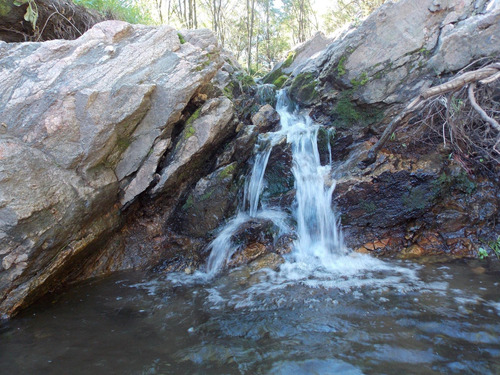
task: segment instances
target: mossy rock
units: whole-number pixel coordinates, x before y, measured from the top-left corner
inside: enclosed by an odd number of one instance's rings
[[[265,84],[272,84],[284,74],[282,71],[281,67],[277,69],[272,71],[265,76],[264,75],[263,82]]]
[[[289,68],[293,62],[295,58],[296,54],[294,51],[290,51],[287,56],[287,57],[283,63],[281,67],[287,69],[285,68]]]
[[[383,114],[383,110],[373,107],[361,107],[356,104],[353,98],[353,90],[346,90],[339,95],[336,105],[332,109],[331,114],[335,120],[335,126],[344,129],[352,127],[354,125],[358,125],[365,126],[374,124],[382,120]]]
[[[317,139],[318,151],[320,156],[321,164],[325,165],[329,163],[330,155],[330,150],[332,150],[334,146],[335,140],[335,128],[329,129],[322,127],[318,130]]]
[[[285,83],[288,79],[288,76],[286,75],[282,75],[276,79],[273,83],[276,87],[277,89],[281,89]]]
[[[318,93],[316,89],[318,82],[315,77],[313,73],[309,72],[304,72],[306,73],[301,73],[295,77],[291,85],[290,90],[290,96],[298,102],[305,105],[310,105],[318,97]]]

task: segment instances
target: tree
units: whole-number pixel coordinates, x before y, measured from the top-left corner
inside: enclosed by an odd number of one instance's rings
[[[286,16],[286,21],[292,32],[292,39],[294,44],[305,42],[317,28],[317,23],[315,19],[315,14],[312,9],[310,0],[286,0],[283,2]]]

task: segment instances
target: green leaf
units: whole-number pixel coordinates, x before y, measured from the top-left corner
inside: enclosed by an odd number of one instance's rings
[[[20,6],[24,4],[28,3],[29,0],[14,0],[13,4],[16,6]]]

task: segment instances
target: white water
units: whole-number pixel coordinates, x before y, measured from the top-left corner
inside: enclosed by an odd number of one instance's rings
[[[286,133],[288,142],[292,146],[293,164],[292,172],[295,178],[296,196],[295,200],[296,206],[294,214],[297,224],[297,231],[298,239],[295,243],[294,255],[297,260],[306,261],[313,257],[319,260],[322,265],[326,266],[333,261],[333,257],[346,254],[346,249],[344,245],[338,222],[332,207],[332,195],[336,183],[330,179],[331,163],[325,167],[321,165],[317,142],[319,125],[314,123],[311,118],[289,110],[290,105],[285,93],[281,91],[277,105],[277,110],[281,118],[281,131]]]
[[[206,273],[197,271],[194,277],[181,274],[169,276],[170,281],[184,285],[209,280],[226,267],[238,246],[230,240],[241,225],[252,219],[272,220],[279,230],[279,234],[290,232],[287,213],[261,206],[260,197],[265,185],[265,171],[273,146],[285,139],[291,146],[293,161],[292,172],[294,176],[296,194],[292,212],[296,225],[295,232],[297,236],[291,253],[285,256],[285,262],[278,271],[262,270],[247,281],[237,281],[249,285],[238,292],[233,289],[237,273],[217,280],[215,285],[208,289],[212,308],[223,308],[226,304],[236,308],[260,308],[290,298],[287,291],[297,287],[334,289],[355,293],[362,287],[381,293],[388,288],[399,288],[402,293],[419,287],[418,266],[406,266],[387,263],[367,255],[349,252],[344,243],[338,220],[332,208],[332,196],[335,186],[332,176],[332,155],[327,166],[321,166],[317,143],[319,126],[308,117],[293,109],[285,93],[279,92],[277,108],[281,118],[281,130],[263,135],[257,144],[254,164],[245,188],[244,201],[237,215],[229,221],[208,247],[211,251],[206,268]]]
[[[274,210],[264,210],[259,206],[261,193],[265,184],[264,179],[266,167],[274,144],[285,137],[292,149],[293,163],[292,172],[295,178],[296,195],[294,210],[294,218],[297,223],[297,241],[295,241],[293,255],[298,262],[308,262],[312,258],[326,267],[333,262],[335,256],[345,255],[346,251],[335,215],[331,208],[334,183],[328,184],[324,182],[329,180],[330,166],[321,166],[317,143],[317,137],[319,125],[314,123],[310,118],[290,109],[291,103],[283,90],[278,97],[277,110],[281,117],[281,129],[274,133],[269,133],[266,139],[260,139],[257,148],[254,164],[248,181],[245,186],[244,201],[244,207],[223,229],[209,247],[211,251],[207,264],[207,273],[213,275],[220,271],[228,262],[236,249],[235,245],[231,243],[231,237],[241,224],[252,218],[270,219],[279,227],[282,232],[287,230],[285,213]]]

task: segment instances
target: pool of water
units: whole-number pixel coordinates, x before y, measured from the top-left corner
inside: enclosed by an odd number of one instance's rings
[[[90,281],[79,285],[58,296],[39,303],[11,321],[0,325],[0,373],[5,374],[442,374],[500,374],[500,263],[496,260],[418,264],[409,262],[369,260],[365,267],[351,266],[347,257],[335,272],[323,270],[305,273],[286,263],[280,272],[262,271],[251,273],[243,268],[208,281],[199,275],[167,275],[136,273],[121,273],[109,278]]]

